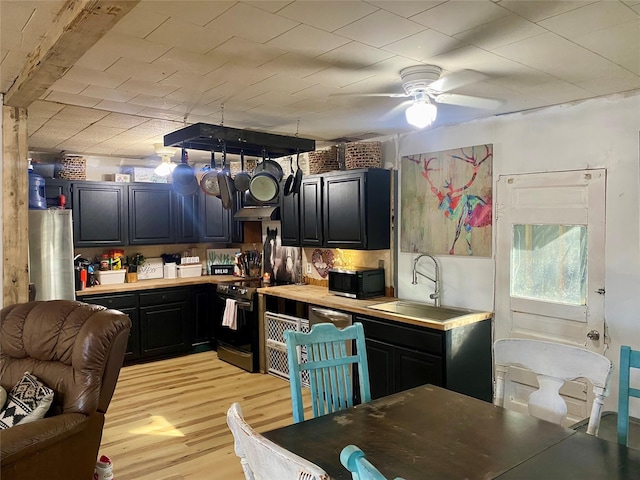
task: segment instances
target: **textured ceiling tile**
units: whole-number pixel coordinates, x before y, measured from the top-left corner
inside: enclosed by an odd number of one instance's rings
[[[509,14],[472,29],[453,36],[463,42],[471,44],[487,50],[491,50],[512,43],[540,34],[545,33],[544,29],[531,22],[525,20],[518,16],[513,14]]]
[[[409,0],[405,1],[401,0],[387,0],[385,1],[369,0],[370,3],[395,14],[407,18],[427,10],[447,1],[447,0],[424,1],[416,0]]]
[[[261,71],[268,71],[274,74],[285,72],[289,75],[303,78],[320,71],[327,67],[327,62],[296,53],[287,53],[259,67]]]
[[[230,61],[253,67],[259,66],[284,54],[286,51],[277,47],[259,44],[239,37],[233,37],[208,53],[207,57],[214,59],[220,64]]]
[[[103,141],[122,133],[126,129],[114,127],[109,127],[102,125],[95,125],[95,124],[88,127],[71,138],[72,141],[80,141],[82,142],[89,141],[93,144]]]
[[[152,5],[147,5],[145,9],[145,3],[141,3],[135,7],[123,18],[117,22],[111,31],[132,36],[136,36],[143,39],[169,18],[169,15],[158,12],[156,9],[148,8]],[[160,2],[154,2],[156,5]]]
[[[292,77],[285,74],[276,74],[255,84],[258,87],[283,93],[292,94],[310,87],[318,83],[314,78],[306,79],[301,79],[296,77]]]
[[[136,8],[151,13],[162,14],[168,17],[172,17],[196,25],[203,26],[211,21],[233,6],[237,2],[217,0],[213,1],[191,0],[170,1],[144,0]]]
[[[107,72],[114,75],[127,75],[134,78],[151,82],[157,82],[177,71],[177,68],[168,66],[155,66],[148,63],[135,61],[134,60],[121,58],[118,61],[108,68]]]
[[[120,89],[115,89],[107,88],[99,86],[88,86],[81,94],[94,98],[113,101],[118,102],[126,102],[135,96],[137,94],[134,92],[128,92],[124,90]]]
[[[418,61],[427,58],[442,54],[462,46],[464,43],[456,39],[430,29],[428,29],[411,36],[385,46],[384,49],[389,51]]]
[[[640,89],[640,76],[625,71],[614,74],[608,74],[604,77],[577,83],[576,86],[600,95],[603,95],[618,92]]]
[[[293,21],[251,6],[243,3],[238,3],[208,24],[207,28],[224,33],[229,38],[237,36],[259,43],[264,43],[282,34],[298,25],[298,22]]]
[[[292,29],[272,40],[268,42],[268,45],[311,57],[317,56],[332,50],[342,45],[349,43],[349,40],[341,36],[320,30],[316,28],[305,25],[301,25]]]
[[[337,87],[341,87],[353,84],[374,76],[374,72],[365,69],[361,70],[348,70],[330,67],[307,78],[323,85],[328,85]]]
[[[393,56],[393,54],[356,41],[352,41],[319,56],[314,60],[325,62],[329,65],[339,66],[353,69],[366,67],[380,62]]]
[[[61,78],[54,83],[50,88],[51,90],[68,93],[77,94],[83,91],[88,85],[82,82],[78,82],[64,78]]]
[[[165,98],[148,95],[137,95],[128,102],[135,105],[144,105],[142,106],[157,108],[163,110],[167,110],[175,107],[180,103],[169,100]]]
[[[67,106],[52,117],[53,120],[75,122],[73,121],[85,122],[89,124],[97,121],[103,118],[109,114],[109,112],[107,112],[90,108],[85,108],[78,106]]]
[[[51,102],[41,100],[37,100],[28,107],[28,113],[29,117],[50,118],[53,116],[65,107],[64,105],[59,103]]]
[[[228,60],[225,58],[216,58],[210,54],[206,55],[189,51],[182,48],[175,47],[153,62],[153,65],[160,66],[165,66],[165,68],[173,67],[177,68],[178,73],[184,73],[192,75],[204,75],[221,66]]]
[[[381,47],[424,30],[423,26],[399,16],[383,10],[380,10],[372,14],[342,28],[337,30],[336,34],[376,47]]]
[[[364,2],[344,2],[329,4],[325,1],[306,1],[302,2],[293,2],[278,11],[278,15],[330,32],[349,24],[376,11],[377,8]]]
[[[424,12],[411,17],[411,20],[448,35],[452,36],[467,30],[472,29],[496,19],[509,14],[509,12],[491,2],[485,1],[474,1],[470,2],[460,1],[454,1],[441,4]]]
[[[192,52],[203,54],[230,38],[230,35],[219,30],[197,26],[174,18],[169,19],[145,38],[150,41],[161,43],[174,47],[179,47]]]
[[[598,0],[505,0],[501,0],[499,5],[507,9],[532,22],[537,22],[584,6],[589,3],[594,3]]]
[[[143,39],[137,37],[116,32],[110,32],[103,37],[91,48],[93,55],[98,56],[114,57],[118,56],[141,62],[150,63],[157,59],[171,49],[171,47],[161,42],[156,42]]]
[[[624,5],[618,2],[605,1],[587,5],[577,9],[547,19],[540,22],[538,24],[548,30],[567,38],[572,38],[599,30],[599,29],[608,28],[637,19],[637,14]]]
[[[115,74],[78,66],[76,65],[67,71],[63,78],[65,80],[81,83],[89,85],[94,85],[107,88],[116,88],[128,79],[130,75],[122,74]]]
[[[137,116],[115,113],[110,113],[94,124],[98,126],[111,127],[124,129],[128,129],[138,125],[145,122],[148,119]]]
[[[116,102],[108,100],[102,100],[94,107],[97,109],[126,114],[136,114],[143,110],[144,106],[129,104],[128,103]]]
[[[163,97],[175,91],[178,87],[171,85],[167,85],[136,79],[130,79],[119,86],[117,90],[132,95],[128,98],[132,98],[138,94],[142,94],[160,97]]]
[[[62,92],[50,91],[46,96],[46,100],[56,102],[72,105],[87,107],[92,107],[99,103],[100,99],[85,96],[81,95]]]

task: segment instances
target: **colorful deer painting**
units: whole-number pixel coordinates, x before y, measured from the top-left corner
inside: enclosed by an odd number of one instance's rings
[[[492,194],[492,145],[489,144],[440,152],[403,157],[401,192],[402,223],[401,228],[401,243],[402,251],[421,252],[425,251],[437,254],[491,256]],[[462,236],[464,240],[465,250],[456,247]]]

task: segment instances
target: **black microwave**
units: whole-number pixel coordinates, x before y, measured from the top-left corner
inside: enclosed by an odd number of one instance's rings
[[[328,278],[328,285],[329,293],[347,297],[360,299],[381,296],[385,296],[385,276],[383,268],[351,267],[353,268],[335,268],[329,269]]]

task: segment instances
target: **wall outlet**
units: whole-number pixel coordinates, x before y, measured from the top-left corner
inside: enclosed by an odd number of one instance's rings
[[[309,262],[307,262],[306,267],[306,273],[311,274],[312,272],[312,264]]]

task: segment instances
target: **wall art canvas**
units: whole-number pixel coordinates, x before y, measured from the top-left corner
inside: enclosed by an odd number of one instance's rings
[[[302,249],[298,247],[281,246],[280,222],[262,222],[263,236],[263,269],[265,273],[269,273],[271,278],[272,283],[281,284],[302,283]]]
[[[401,252],[424,252],[439,255],[449,255],[490,257],[492,253],[492,177],[493,147],[491,143],[437,152],[403,156],[401,160]]]

